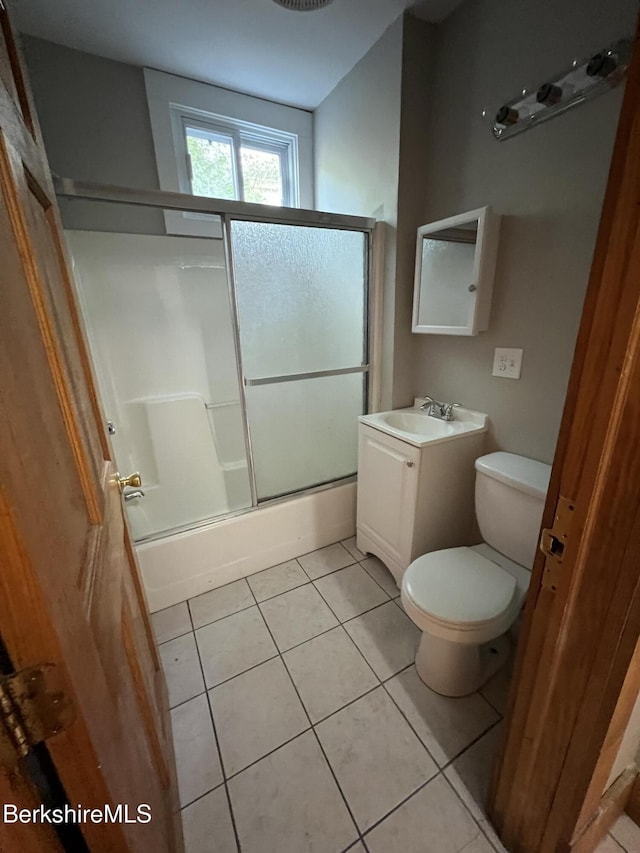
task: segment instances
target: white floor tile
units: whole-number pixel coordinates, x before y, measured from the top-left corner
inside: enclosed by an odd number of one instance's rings
[[[194,628],[198,628],[251,606],[255,603],[246,579],[243,578],[239,580],[219,588],[215,589],[189,600],[189,606],[193,621]]]
[[[312,722],[316,722],[378,685],[378,680],[342,627],[338,627],[284,653],[283,657]]]
[[[633,851],[640,851],[640,827],[627,815],[623,814],[618,819],[609,832],[617,842],[630,853]]]
[[[310,584],[290,591],[260,604],[261,611],[281,651],[286,650],[329,629],[338,625],[338,621],[315,588]]]
[[[370,575],[387,593],[391,598],[395,598],[400,595],[400,591],[394,578],[389,569],[376,556],[372,556],[360,562],[362,566]]]
[[[437,767],[382,687],[380,687],[317,725],[316,731],[360,829],[364,830],[397,805],[437,772]]]
[[[386,683],[386,688],[438,764],[443,767],[499,719],[498,713],[477,693],[467,697],[455,698],[441,696],[427,687],[418,676],[414,666],[396,676]]]
[[[508,852],[498,837],[496,832],[493,826],[487,818],[479,822],[480,827],[490,844],[489,853],[508,853]]]
[[[195,642],[194,635],[190,633],[162,644],[159,648],[159,652],[166,678],[170,708],[196,696],[204,691],[204,684]]]
[[[202,694],[172,710],[171,717],[176,763],[180,804],[184,806],[221,783],[223,779],[209,708],[206,695]]]
[[[486,838],[484,834],[480,833],[467,845],[461,849],[460,853],[495,853],[495,850]]]
[[[186,602],[182,602],[173,606],[154,613],[151,616],[152,623],[157,643],[160,644],[185,634],[191,632],[192,627],[187,604]]]
[[[391,601],[346,623],[345,628],[381,680],[385,680],[413,662],[421,635],[415,624]]]
[[[624,848],[620,846],[616,840],[611,835],[607,835],[600,843],[596,849],[595,853],[628,853]]]
[[[185,853],[237,853],[237,847],[226,794],[224,786],[219,787],[182,810],[182,819],[185,848]]]
[[[258,602],[260,602],[307,583],[309,579],[296,560],[291,560],[246,578]]]
[[[357,832],[313,733],[308,731],[230,780],[229,789],[241,847],[243,853],[338,853],[357,839]]]
[[[506,713],[509,691],[513,672],[513,660],[510,660],[506,665],[499,670],[496,674],[481,690],[482,694],[498,712],[504,716]]]
[[[297,559],[309,577],[313,580],[322,576],[356,562],[354,558],[340,543],[336,543],[307,554]]]
[[[210,690],[209,695],[219,740],[225,774],[228,778],[310,727],[309,721],[283,664],[280,658],[274,658]]]
[[[424,853],[431,850],[440,853],[459,853],[482,833],[449,785],[442,777],[438,776],[414,795],[366,836],[366,843],[371,853],[389,853],[396,851],[403,853]]]
[[[358,563],[325,576],[313,583],[340,621],[348,620],[388,600],[388,596],[381,588],[364,570]]]
[[[212,687],[276,655],[277,650],[256,605],[201,628],[196,631],[196,638],[202,661],[207,687]]]
[[[347,539],[341,541],[341,543],[345,549],[349,552],[354,559],[358,561],[365,560],[366,554],[362,552],[357,548],[356,541],[356,537],[354,536]]]
[[[503,727],[502,723],[496,726],[481,738],[450,765],[444,772],[469,810],[478,821],[486,820],[486,804],[489,791],[490,780],[494,761],[501,742]]]

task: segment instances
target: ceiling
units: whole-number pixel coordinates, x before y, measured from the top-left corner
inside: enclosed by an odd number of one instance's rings
[[[90,53],[141,66],[147,66],[308,109],[314,109],[361,58],[405,8],[412,7],[421,17],[434,22],[442,20],[462,0],[336,0],[328,7],[312,12],[297,12],[284,9],[266,0],[98,0],[14,0],[12,6],[20,31]]]

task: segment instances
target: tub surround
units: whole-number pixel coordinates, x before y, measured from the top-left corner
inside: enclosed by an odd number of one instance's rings
[[[353,536],[355,529],[356,501],[356,483],[347,483],[303,496],[286,500],[184,532],[137,545],[136,550],[150,609],[154,612],[327,545]]]

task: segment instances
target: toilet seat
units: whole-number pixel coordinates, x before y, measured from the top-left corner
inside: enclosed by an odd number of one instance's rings
[[[477,551],[466,546],[428,553],[417,558],[407,569],[403,577],[402,590],[403,601],[419,611],[422,619],[446,627],[462,630],[476,630],[502,621],[504,616],[511,613],[514,600],[517,596],[517,583],[513,576]]]

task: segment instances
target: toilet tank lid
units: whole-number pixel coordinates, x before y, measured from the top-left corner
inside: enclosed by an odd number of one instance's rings
[[[543,499],[546,495],[548,488],[551,470],[551,466],[519,455],[501,451],[485,455],[476,460],[475,467],[478,472],[507,484],[527,494]]]

